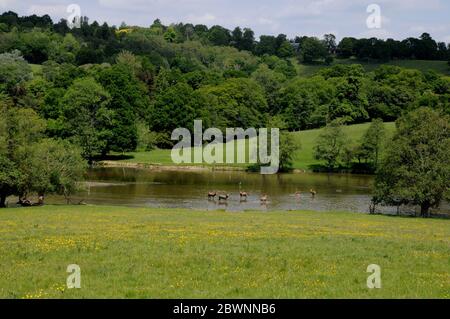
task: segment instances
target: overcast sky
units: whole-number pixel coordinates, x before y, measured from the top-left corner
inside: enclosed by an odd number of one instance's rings
[[[321,36],[326,33],[334,33],[339,39],[345,36],[389,38],[402,39],[411,36],[418,37],[424,32],[430,33],[436,40],[450,43],[450,0],[81,0],[56,1],[51,0],[0,0],[0,11],[12,10],[22,15],[36,14],[40,15],[48,14],[55,20],[68,17],[66,10],[68,5],[74,3],[80,6],[82,15],[88,16],[91,20],[118,25],[123,21],[129,25],[149,26],[155,18],[160,18],[164,24],[179,22],[212,25],[218,24],[231,29],[238,25],[252,28],[258,36],[262,34],[286,34],[290,37],[297,35],[310,35]],[[369,4],[378,4],[381,9],[381,29],[369,29],[365,23],[369,15],[366,11]]]

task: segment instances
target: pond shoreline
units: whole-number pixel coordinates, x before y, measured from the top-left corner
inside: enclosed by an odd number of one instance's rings
[[[198,165],[199,166],[191,165],[169,165],[161,164],[139,163],[124,162],[110,161],[101,161],[95,163],[94,167],[119,167],[134,168],[154,170],[158,170],[163,171],[163,170],[174,171],[227,171],[246,171],[246,167],[215,166],[217,167],[210,166]]]
[[[199,171],[204,172],[221,171],[225,172],[228,171],[232,171],[254,173],[253,171],[249,171],[247,167],[232,166],[220,165],[216,166],[208,165],[173,165],[153,163],[124,162],[109,160],[103,160],[101,161],[94,162],[93,167],[122,168],[129,168],[146,169],[156,171]],[[324,169],[292,169],[291,171],[282,173],[297,174],[315,173],[322,174],[338,174],[359,175],[374,176],[375,174],[365,171],[357,171],[357,172],[347,169],[337,169],[333,171],[328,171]]]
[[[157,164],[143,163],[121,162],[115,161],[105,160],[103,161],[95,162],[93,167],[97,167],[122,168],[120,167],[131,168],[146,169],[160,171],[202,171],[206,172],[215,171],[229,171],[248,172],[246,167],[225,166],[197,165],[175,165]],[[295,169],[288,173],[298,174],[309,173],[315,173],[311,170]]]

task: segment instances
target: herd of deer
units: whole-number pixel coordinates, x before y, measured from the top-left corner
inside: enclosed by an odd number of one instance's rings
[[[208,199],[210,200],[214,200],[216,196],[218,197],[219,201],[227,201],[230,196],[229,194],[219,194],[218,195],[216,191],[214,192],[208,192]],[[241,201],[246,201],[249,194],[245,192],[240,191],[239,193]],[[268,198],[267,194],[263,194],[260,198],[261,203],[267,203],[268,199]],[[310,189],[310,193],[313,198],[315,197],[317,193],[314,189]],[[300,191],[296,191],[295,195],[298,199],[300,197],[301,193]]]

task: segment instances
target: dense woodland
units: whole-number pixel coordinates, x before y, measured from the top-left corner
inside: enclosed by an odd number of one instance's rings
[[[335,57],[356,57],[360,59],[390,59],[395,58],[448,59],[450,48],[442,43],[437,43],[426,33],[418,39],[407,39],[403,41],[343,38],[337,45],[334,35],[325,35],[323,39],[300,37],[291,40],[282,35],[276,37],[262,36],[256,41],[252,30],[237,28],[231,31],[219,26],[180,24],[165,26],[157,19],[149,28],[100,25],[82,17],[81,27],[70,30],[64,20],[54,24],[48,16],[18,17],[15,13],[7,12],[0,15],[0,82],[3,98],[18,106],[31,108],[47,121],[46,136],[76,140],[83,148],[85,157],[116,151],[121,152],[135,150],[139,142],[149,141],[163,147],[171,143],[167,135],[176,127],[191,127],[194,119],[203,119],[205,126],[224,127],[264,127],[274,116],[286,121],[288,131],[321,127],[335,119],[344,119],[346,123],[356,123],[378,118],[388,121],[396,120],[403,112],[422,106],[449,110],[450,79],[432,72],[425,73],[386,65],[368,74],[361,65],[338,65],[322,70],[317,76],[306,78],[297,76],[296,66],[299,62],[328,63]],[[42,76],[33,76],[31,64],[42,64]]]
[[[361,65],[336,65],[322,70],[314,77],[297,76],[298,63],[329,63],[335,57],[355,57],[361,59],[385,59],[402,58],[443,59],[449,56],[450,48],[442,43],[437,43],[426,33],[418,39],[409,38],[404,41],[344,38],[338,45],[333,35],[325,35],[323,39],[300,37],[290,40],[284,35],[262,36],[256,41],[252,30],[236,28],[232,31],[218,26],[179,24],[164,27],[158,19],[148,28],[100,25],[82,17],[80,28],[69,29],[65,20],[55,24],[48,16],[18,17],[16,13],[6,12],[0,16],[0,85],[3,100],[17,106],[31,108],[47,121],[46,136],[76,140],[83,148],[85,157],[116,151],[134,151],[139,143],[151,143],[162,147],[170,145],[169,134],[176,127],[191,127],[194,119],[203,119],[205,126],[224,127],[259,127],[267,125],[275,117],[285,122],[289,131],[321,127],[338,118],[347,123],[357,123],[379,118],[389,122],[396,119],[402,114],[423,105],[450,112],[450,79],[430,71],[425,73],[392,66],[383,66],[368,74]],[[33,75],[31,64],[42,64],[41,72]]]

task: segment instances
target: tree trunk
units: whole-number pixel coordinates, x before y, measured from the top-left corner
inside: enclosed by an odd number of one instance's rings
[[[2,194],[0,194],[0,208],[6,208],[6,195]]]
[[[429,217],[429,210],[431,206],[429,202],[425,202],[421,204],[421,216],[424,217]]]

